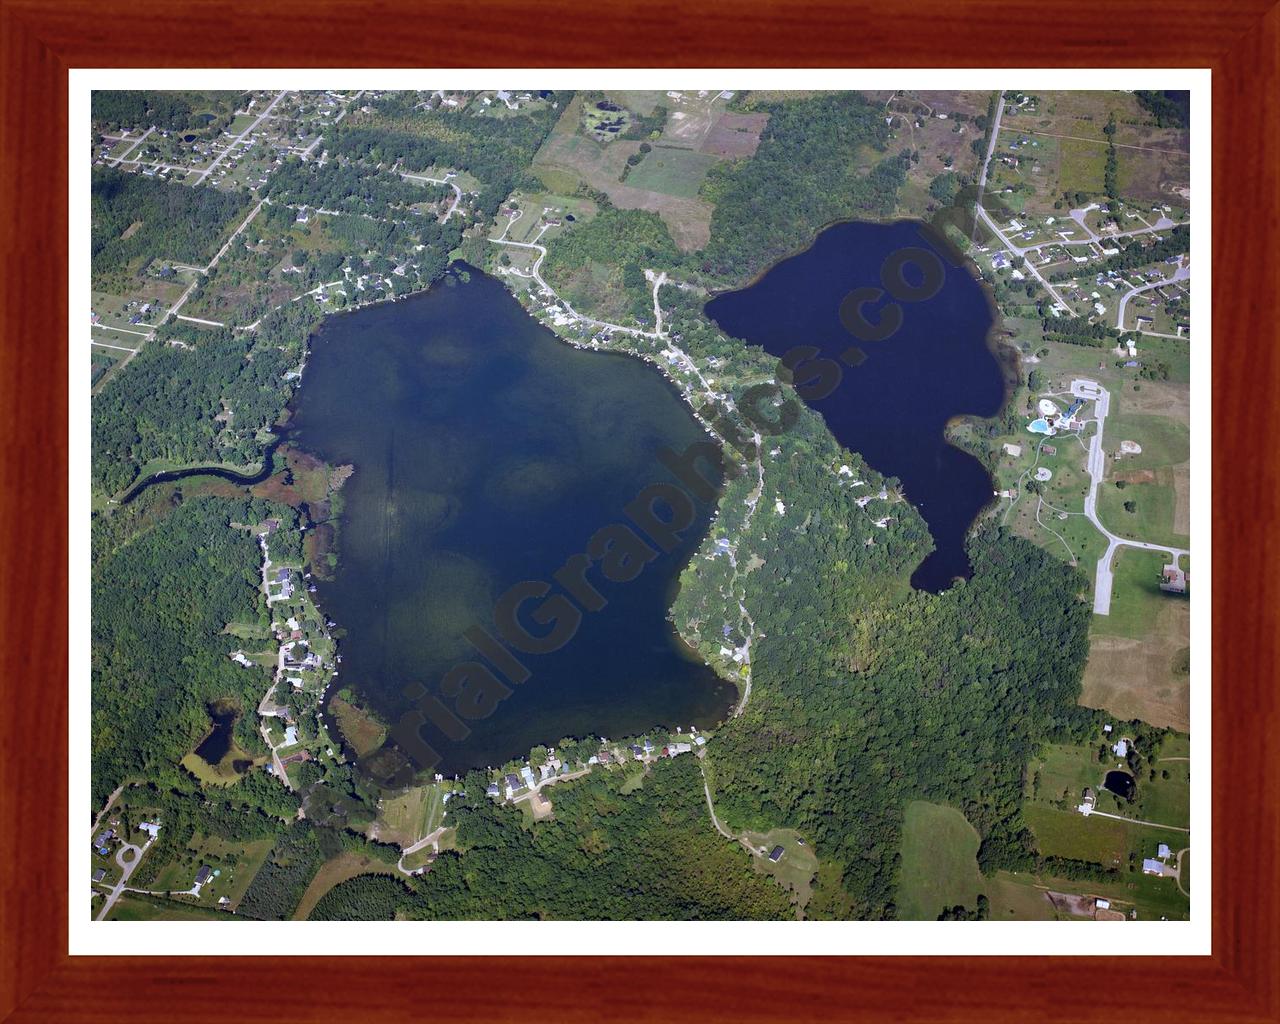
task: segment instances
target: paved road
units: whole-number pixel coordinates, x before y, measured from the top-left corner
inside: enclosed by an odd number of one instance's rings
[[[455,196],[453,202],[441,221],[446,224],[457,208],[462,198],[462,192],[459,186],[451,180],[453,173],[448,174],[444,179],[436,179],[428,177],[400,172],[402,178],[442,185],[447,184],[453,189]]]
[[[1094,810],[1087,816],[1095,816],[1118,820],[1133,824],[1154,827],[1178,832],[1189,833],[1189,828],[1178,827],[1155,822],[1147,821]]]
[[[999,98],[987,153],[982,168],[978,184],[977,199],[977,205],[981,210],[982,196],[988,175],[989,166],[997,144],[999,129],[1005,102],[1002,93]]]
[[[436,844],[448,826],[440,826],[423,838],[410,846],[403,849],[401,857],[397,862],[397,869],[405,875],[413,876],[422,869],[407,870],[402,864],[405,857],[427,846]]]
[[[979,204],[977,211],[979,217],[997,237],[1003,246],[1017,257],[1023,257],[1025,252],[1030,251],[1019,249],[995,222],[983,207]],[[1074,318],[1075,314],[1061,296],[1047,280],[1041,274],[1034,262],[1027,260],[1024,265],[1066,314]]]
[[[156,129],[152,126],[147,129],[143,134],[134,141],[132,146],[112,162],[109,166],[117,167]]]
[[[577,312],[567,300],[557,294],[540,275],[540,267],[547,254],[547,248],[541,244],[518,242],[501,237],[497,239],[490,239],[493,243],[535,250],[539,254],[532,267],[529,275],[544,292],[554,297],[575,320],[585,323],[638,337],[666,340],[664,336],[657,332],[650,332],[597,320]],[[508,226],[518,218],[512,218]]]
[[[1096,432],[1090,439],[1087,467],[1091,480],[1089,491],[1084,500],[1084,512],[1094,526],[1108,541],[1108,548],[1097,564],[1093,613],[1108,616],[1113,588],[1112,560],[1118,547],[1126,546],[1169,553],[1176,565],[1182,556],[1189,554],[1189,550],[1167,545],[1138,541],[1120,537],[1107,529],[1100,521],[1097,514],[1097,492],[1105,473],[1106,456],[1103,446],[1105,420],[1109,410],[1109,392],[1094,381],[1079,379],[1072,381],[1071,392],[1076,397],[1095,401]]]
[[[271,111],[288,92],[288,90],[283,90],[271,101],[258,117],[217,156],[201,173],[193,184],[197,185],[202,184],[209,174],[237,149],[243,140],[256,130],[260,123],[269,115]]]
[[[1126,308],[1130,299],[1141,293],[1162,287],[1168,284],[1189,279],[1190,275],[1189,267],[1180,263],[1175,271],[1171,276],[1133,288],[1121,297],[1118,305],[1116,326],[1118,330],[1125,331],[1124,320]]]
[[[123,843],[116,853],[116,861],[122,872],[120,880],[107,896],[104,905],[95,919],[99,921],[104,920],[114,905],[125,890],[129,879],[141,860],[144,853],[154,841],[154,837],[150,837],[142,847],[138,847],[131,844]],[[126,851],[132,851],[134,855],[130,861],[126,862],[123,858]]]

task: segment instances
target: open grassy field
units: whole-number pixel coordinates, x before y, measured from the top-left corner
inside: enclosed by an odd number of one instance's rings
[[[1189,500],[1184,500],[1179,518],[1178,490],[1175,481],[1177,472],[1167,466],[1153,471],[1113,471],[1126,486],[1118,488],[1113,480],[1099,488],[1098,516],[1117,535],[1155,543],[1167,542],[1184,549],[1190,545],[1187,530],[1176,529],[1180,517],[1184,526],[1189,525]]]
[[[1089,659],[1084,673],[1080,702],[1083,706],[1104,709],[1124,719],[1139,719],[1155,725],[1187,730],[1190,726],[1190,685],[1188,636],[1191,606],[1187,600],[1161,594],[1164,604],[1157,610],[1145,636],[1138,638],[1106,634],[1109,617],[1094,617]]]
[[[381,841],[406,846],[412,845],[438,827],[443,819],[445,807],[441,785],[433,784],[414,787],[381,802],[378,817],[375,823],[375,837]]]
[[[980,840],[977,832],[958,810],[944,805],[915,801],[906,806],[901,846],[901,864],[897,897],[899,917],[910,920],[936,920],[942,909],[958,905],[974,908],[978,894],[985,892],[985,883],[977,867],[976,856]]]
[[[718,161],[717,157],[685,149],[658,146],[652,149],[627,177],[627,184],[633,187],[680,197],[696,198],[708,171]]]
[[[1096,616],[1090,630],[1094,635],[1126,637],[1137,640],[1154,636],[1162,612],[1169,604],[1189,604],[1190,596],[1163,592],[1159,587],[1162,567],[1168,562],[1168,555],[1162,552],[1126,547],[1117,550],[1113,558],[1114,579],[1110,615]],[[1163,638],[1170,654],[1187,643],[1187,637],[1164,633]],[[1180,620],[1174,616],[1167,621],[1166,627],[1177,625]]]
[[[603,145],[580,133],[581,97],[576,97],[567,107],[534,159],[531,169],[551,192],[573,194],[581,181],[607,194],[611,202],[620,209],[642,209],[656,212],[663,219],[676,243],[683,249],[696,249],[706,244],[710,233],[711,205],[695,196],[670,194],[621,182],[621,177],[628,157],[639,152],[639,141],[619,139]],[[676,119],[674,114],[661,138],[664,145],[694,148],[702,138],[692,139],[688,132],[702,122],[683,117]],[[675,109],[679,104],[669,98],[666,105]],[[709,130],[714,120],[709,114],[705,128]]]
[[[1139,875],[1142,858],[1155,856],[1158,845],[1163,842],[1176,851],[1188,845],[1188,836],[1186,832],[1143,825],[1093,815],[1085,817],[1073,811],[1066,811],[1031,801],[1024,808],[1024,818],[1034,833],[1042,855],[1087,861],[1118,870],[1126,884],[1136,880],[1130,876]],[[1160,883],[1168,882],[1176,888],[1172,880],[1155,878]]]
[[[990,921],[1052,921],[1068,918],[1056,911],[1052,902],[1048,899],[1046,890],[1035,881],[1036,876],[1000,871],[986,882],[990,903]]]
[[[116,903],[107,919],[114,921],[209,921],[213,920],[230,921],[238,920],[235,915],[206,906],[202,906],[192,903],[126,892]]]

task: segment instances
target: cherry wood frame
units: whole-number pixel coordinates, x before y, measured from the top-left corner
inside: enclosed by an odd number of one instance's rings
[[[732,1020],[1057,1021],[1135,1017],[1175,1022],[1280,1020],[1277,758],[1277,602],[1266,582],[1276,567],[1277,444],[1262,441],[1280,384],[1275,310],[1280,159],[1276,146],[1280,10],[1269,0],[1138,0],[1132,3],[983,0],[734,1],[728,8],[654,0],[635,6],[572,0],[417,5],[401,0],[273,0],[268,4],[221,0],[0,0],[3,81],[0,193],[5,261],[0,279],[0,413],[4,427],[0,481],[0,637],[0,1018],[15,1021],[327,1020],[398,1021],[426,1015],[456,1019],[699,1017]],[[529,967],[525,984],[512,983],[509,958],[92,958],[67,955],[66,759],[67,755],[67,69],[73,67],[226,67],[601,66],[827,67],[1209,67],[1213,69],[1214,433],[1214,717],[1213,954],[1208,957],[1087,960],[1064,958],[789,958],[551,957]],[[1122,927],[1099,937],[1099,954],[1127,948]]]

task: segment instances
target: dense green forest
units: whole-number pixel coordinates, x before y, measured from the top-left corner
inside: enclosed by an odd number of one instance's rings
[[[248,102],[248,93],[229,91],[200,93],[152,90],[94,90],[91,99],[91,116],[95,125],[108,129],[155,127],[162,130],[195,130],[216,134],[229,124],[237,107]]]
[[[518,810],[497,806],[485,797],[481,775],[468,777],[467,798],[449,809],[463,853],[442,853],[420,884],[421,898],[404,908],[408,916],[450,919],[775,919],[793,915],[787,895],[766,876],[753,872],[747,852],[716,833],[709,818],[696,758],[689,756],[655,764],[639,788],[623,795],[624,772],[600,772],[551,789],[555,818],[523,828]]]
[[[318,901],[308,919],[327,921],[350,920],[395,920],[397,910],[413,902],[414,892],[402,880],[383,875],[365,874],[336,885]]]
[[[96,807],[124,779],[156,776],[179,761],[209,729],[208,703],[226,698],[245,710],[256,706],[269,679],[263,671],[242,668],[227,657],[240,643],[223,630],[230,622],[263,623],[267,612],[259,597],[261,554],[249,531],[229,528],[232,522],[253,523],[271,516],[294,517],[293,509],[257,500],[201,498],[183,502],[153,526],[103,552],[93,578],[92,669],[93,800]],[[256,733],[251,714],[242,717],[235,739],[253,751]]]
[[[777,531],[762,551],[767,567],[749,576],[747,600],[763,633],[754,667],[754,689],[746,714],[728,723],[708,752],[719,811],[734,826],[760,828],[788,825],[811,835],[829,869],[808,910],[812,916],[892,917],[902,807],[909,798],[957,805],[982,836],[981,868],[1028,868],[1035,858],[1034,841],[1020,814],[1025,766],[1045,738],[1064,728],[1082,712],[1074,706],[1087,653],[1088,606],[1078,598],[1085,583],[1078,573],[1025,540],[987,530],[970,543],[974,577],[941,595],[913,591],[900,600],[886,600],[875,591],[892,592],[894,580],[868,566],[856,574],[831,571],[865,543],[856,522],[833,521],[805,535]]]
[[[95,290],[114,291],[126,274],[135,271],[140,263],[152,257],[202,266],[209,261],[239,218],[243,219],[252,204],[250,197],[203,186],[193,187],[173,182],[166,182],[105,167],[93,167],[91,185],[91,245],[93,282]]]
[[[1174,91],[1159,91],[1135,90],[1135,97],[1141,106],[1153,114],[1159,127],[1188,127],[1190,122],[1190,92],[1186,90]]]
[[[397,174],[353,162],[305,163],[291,156],[270,178],[263,190],[273,201],[359,214],[396,212],[407,216],[407,207],[418,202],[433,202],[452,192],[447,187],[407,182]]]
[[[248,464],[260,460],[265,444],[260,432],[279,418],[293,387],[284,377],[301,363],[304,341],[321,317],[311,304],[288,304],[264,317],[255,333],[235,332],[226,328],[209,329],[174,321],[157,330],[157,342],[143,347],[125,372],[114,377],[93,400],[92,434],[92,472],[95,487],[113,495],[130,484],[147,464],[157,460],[179,464],[208,463]]]
[[[704,271],[735,281],[748,279],[765,266],[808,244],[817,230],[830,222],[859,215],[881,218],[892,213],[908,166],[901,156],[876,156],[885,152],[889,133],[880,109],[852,91],[753,107],[770,115],[754,158],[715,166],[710,172],[703,192],[715,204],[709,242],[696,261]],[[867,169],[868,153],[875,162]]]

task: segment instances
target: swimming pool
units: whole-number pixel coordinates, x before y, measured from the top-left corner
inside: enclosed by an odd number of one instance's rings
[[[1053,435],[1056,431],[1048,423],[1044,418],[1037,418],[1030,423],[1027,428],[1030,432],[1048,435]]]

